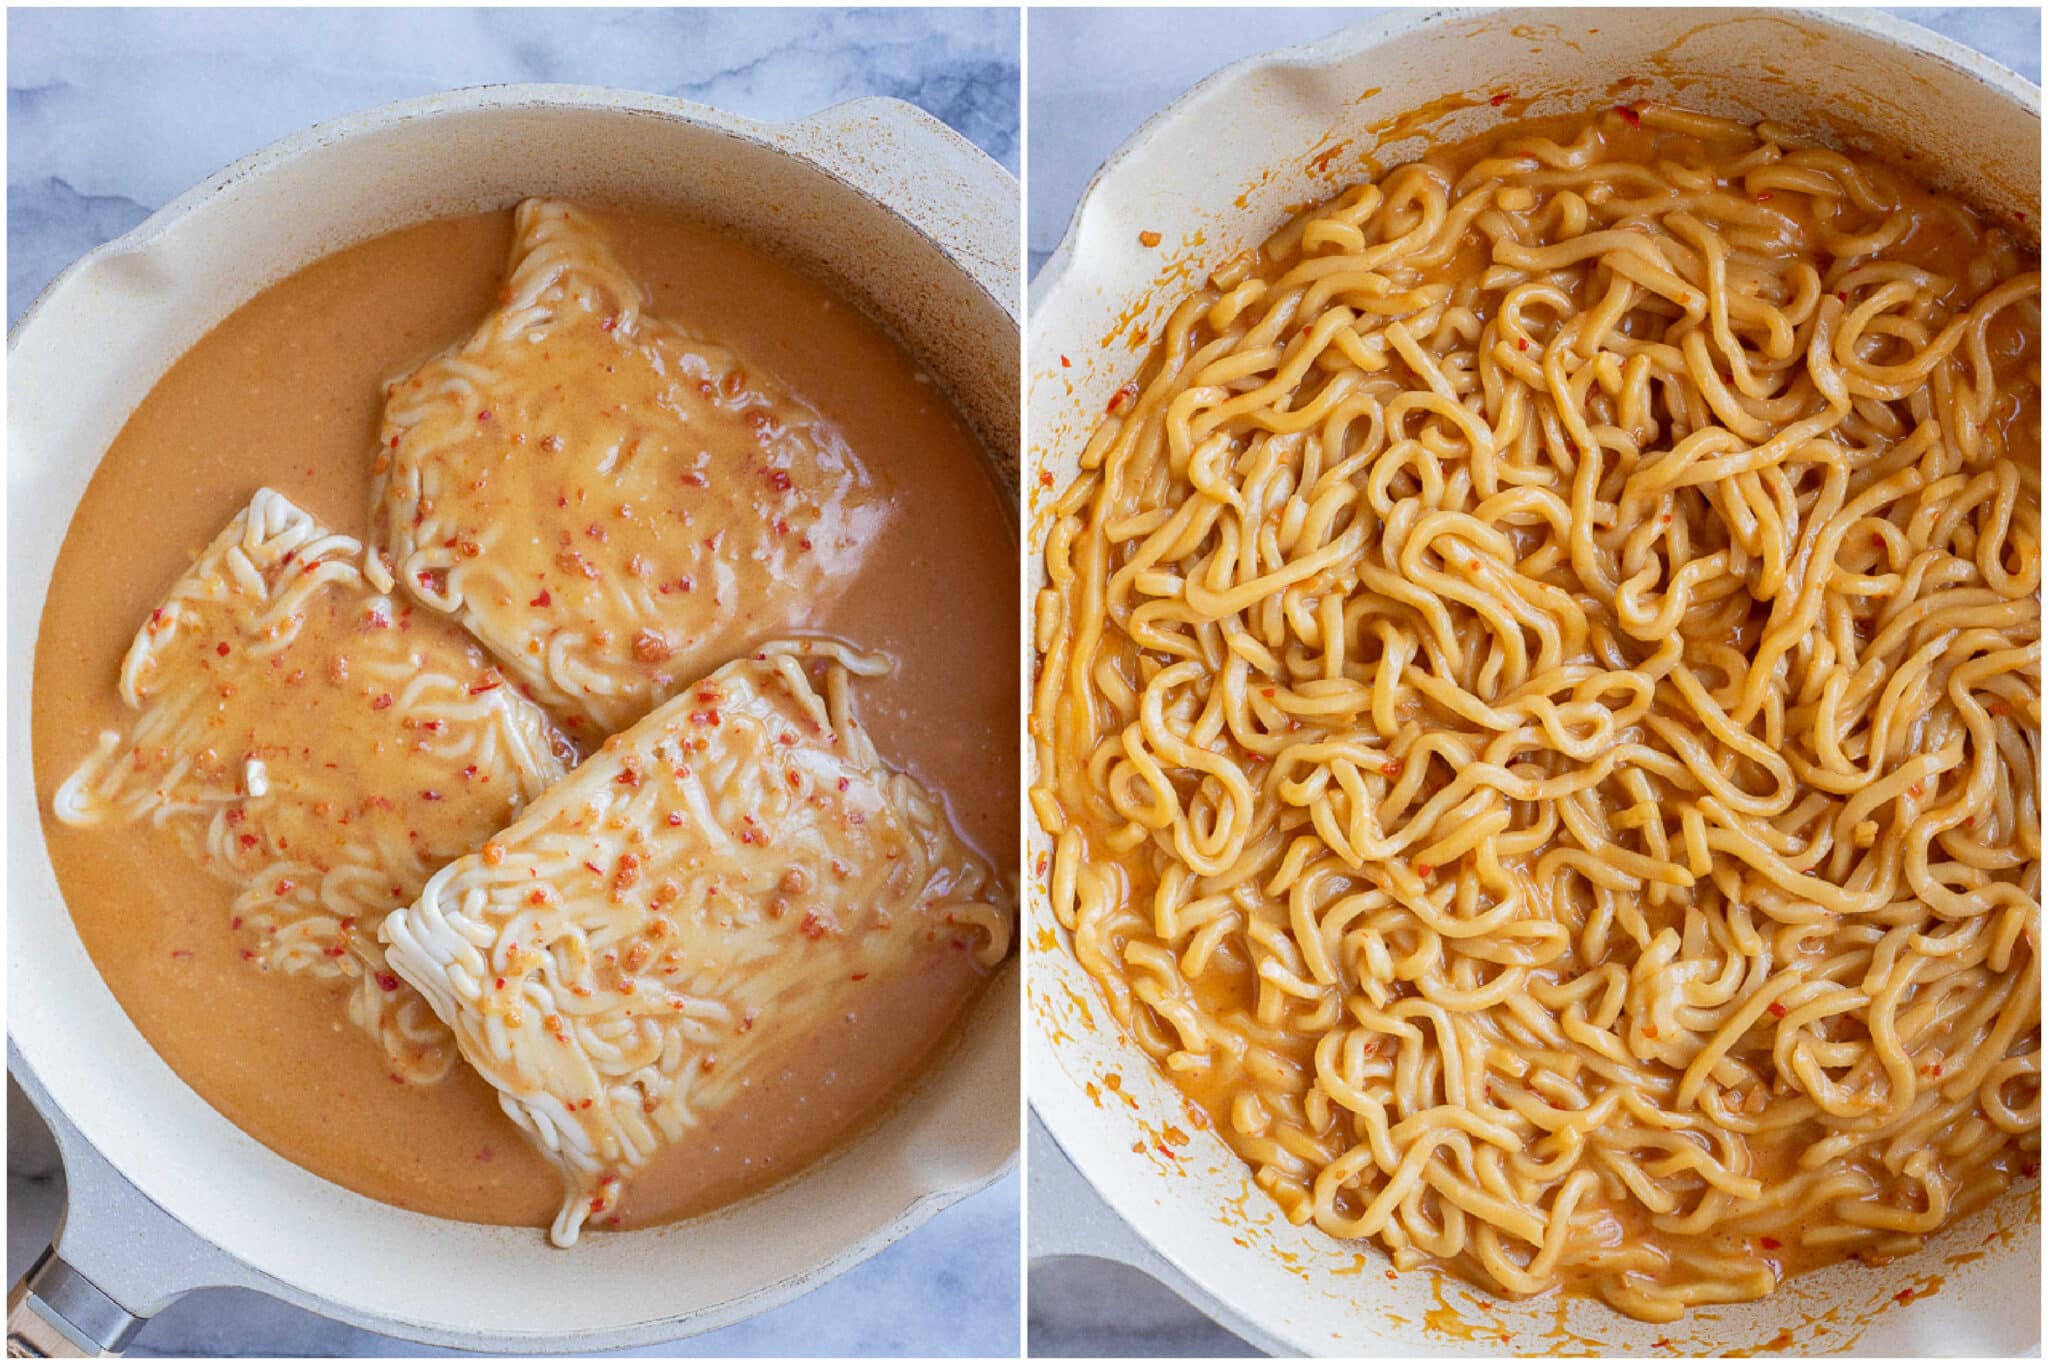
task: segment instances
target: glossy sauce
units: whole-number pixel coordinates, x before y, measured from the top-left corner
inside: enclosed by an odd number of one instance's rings
[[[230,888],[199,870],[172,835],[142,825],[73,829],[49,816],[50,797],[106,729],[123,729],[131,717],[114,692],[121,656],[151,607],[258,486],[272,485],[339,532],[364,536],[383,383],[464,336],[496,301],[512,233],[510,211],[431,222],[345,249],[261,293],[181,357],[133,415],[101,463],[71,523],[42,619],[34,672],[33,766],[46,837],[61,887],[90,954],[133,1021],[175,1071],[228,1118],[290,1160],[365,1195],[417,1211],[469,1221],[542,1225],[554,1214],[559,1180],[499,1109],[494,1091],[465,1067],[434,1087],[395,1083],[375,1042],[346,1020],[339,987],[249,970],[228,927]],[[855,453],[888,478],[895,511],[822,628],[896,659],[895,674],[860,686],[855,705],[885,758],[944,793],[959,830],[1000,869],[1012,869],[1017,816],[1015,534],[1012,510],[980,448],[940,391],[876,325],[818,283],[719,230],[659,209],[602,212],[617,251],[661,311],[773,371],[835,424]],[[750,1099],[713,1116],[630,1185],[621,1215],[626,1227],[663,1222],[720,1206],[801,1169],[870,1123],[941,1046],[983,979],[966,954],[941,949],[899,986],[878,992],[850,1023],[796,1049]]]

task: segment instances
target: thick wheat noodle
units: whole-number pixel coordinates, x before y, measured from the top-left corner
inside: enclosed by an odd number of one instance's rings
[[[1850,1255],[1881,1262],[2035,1172],[2039,1130],[2039,280],[2035,258],[2006,229],[1878,164],[1800,143],[1784,129],[1650,107],[1522,129],[1405,167],[1310,210],[1179,303],[1141,380],[1117,396],[1053,511],[1037,613],[1035,816],[1054,840],[1051,906],[1121,1022],[1202,1107],[1294,1221],[1383,1243],[1400,1269],[1435,1260],[1509,1295],[1580,1287],[1645,1320],[1769,1294],[1784,1274]]]
[[[868,980],[914,972],[927,945],[945,938],[991,969],[1009,953],[1015,893],[953,833],[941,801],[913,777],[886,766],[852,708],[848,675],[872,678],[890,671],[890,660],[822,639],[771,641],[695,684],[619,735],[480,849],[436,872],[414,905],[392,913],[379,928],[394,970],[420,989],[456,1034],[468,1062],[501,1092],[501,1105],[562,1174],[565,1194],[551,1233],[560,1246],[574,1245],[586,1220],[616,1206],[620,1188],[666,1146],[686,1140],[709,1114],[775,1088],[777,1059],[812,1036],[852,1021]]]

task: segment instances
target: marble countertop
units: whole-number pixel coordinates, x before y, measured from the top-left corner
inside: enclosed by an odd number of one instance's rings
[[[1310,42],[1384,11],[1366,8],[1265,9],[1249,24],[1243,9],[1132,9],[1032,9],[1027,20],[1031,80],[1029,100],[1029,188],[1026,209],[1029,268],[1034,274],[1057,246],[1083,190],[1099,165],[1137,128],[1199,80],[1239,59],[1267,50]],[[1032,1355],[1199,1357],[1256,1353],[1139,1269],[1094,1257],[1045,1257],[1041,1230],[1056,1219],[1113,1217],[1078,1177],[1054,1178],[1050,1165],[1072,1170],[1056,1146],[1034,1133],[1030,1155],[1033,1262],[1028,1275],[1028,1346]],[[1985,53],[2038,84],[2041,78],[2041,11],[2037,8],[1894,8],[1889,11]]]
[[[914,102],[969,137],[1014,174],[1019,166],[1019,25],[1014,9],[447,10],[12,10],[8,16],[8,311],[10,326],[64,266],[235,159],[314,122],[397,99],[465,85],[526,81],[601,84],[674,94],[768,121],[801,117],[848,98],[883,94]],[[630,1355],[1015,1355],[1019,1345],[1020,1180],[1015,1174],[942,1214],[887,1251],[796,1302],[720,1331]],[[149,1355],[418,1355],[421,1348],[323,1320],[252,1293],[195,1293],[147,1324],[130,1353]],[[11,1283],[46,1245],[63,1206],[62,1176],[46,1130],[10,1083],[8,1142],[8,1272]]]
[[[486,83],[553,82],[605,85],[687,98],[767,121],[800,118],[847,99],[880,94],[914,102],[973,141],[1014,175],[1019,172],[1019,23],[1013,9],[449,9],[14,9],[8,13],[8,311],[10,326],[61,268],[237,158],[321,120],[412,96]]]

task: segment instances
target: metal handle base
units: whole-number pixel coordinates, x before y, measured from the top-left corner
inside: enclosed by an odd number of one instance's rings
[[[67,1262],[51,1246],[10,1292],[8,1301],[7,1354],[10,1358],[72,1358],[116,1356],[145,1320],[123,1308]]]

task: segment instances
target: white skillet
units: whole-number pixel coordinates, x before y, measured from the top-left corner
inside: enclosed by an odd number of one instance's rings
[[[1008,175],[957,135],[906,103],[866,98],[787,125],[765,125],[673,99],[571,86],[505,86],[412,100],[323,124],[237,163],[63,273],[18,326],[9,342],[9,729],[15,740],[7,800],[9,1068],[54,1130],[65,1164],[70,1203],[54,1249],[10,1296],[10,1350],[57,1354],[117,1348],[143,1319],[197,1286],[248,1286],[355,1325],[440,1345],[520,1353],[632,1346],[712,1329],[791,1298],[872,1254],[1011,1166],[1018,1146],[1018,995],[1014,963],[983,994],[950,1052],[880,1126],[827,1162],[749,1202],[668,1228],[593,1238],[566,1254],[536,1231],[485,1227],[414,1215],[348,1192],[279,1157],[222,1118],[168,1068],[128,1020],[88,959],[60,896],[41,836],[27,757],[32,646],[59,543],[98,459],[135,405],[182,350],[259,289],[329,251],[394,227],[543,194],[675,204],[736,228],[825,278],[890,328],[953,396],[988,448],[1013,474],[1018,430],[1017,187]]]
[[[1532,117],[1649,98],[1737,116],[1778,118],[1823,135],[1854,127],[1943,187],[2040,222],[2040,91],[2006,69],[1935,34],[1870,11],[1708,10],[1646,6],[1593,9],[1411,10],[1232,66],[1203,82],[1139,130],[1099,171],[1032,292],[1027,383],[1028,588],[1044,583],[1043,532],[1053,495],[1070,482],[1089,431],[1144,355],[1138,329],[1153,335],[1188,279],[1269,235],[1298,206],[1371,174],[1364,153],[1388,168],[1421,152],[1424,135],[1459,137],[1498,123],[1493,93],[1537,96]],[[1040,1226],[1039,1212],[1064,1201],[1033,1166],[1033,1254],[1077,1252],[1125,1260],[1160,1276],[1230,1329],[1275,1353],[1381,1355],[1806,1353],[2016,1355],[2039,1343],[2041,1248],[2037,1182],[1947,1232],[1925,1251],[1876,1272],[1853,1264],[1801,1277],[1761,1303],[1696,1311],[1668,1328],[1632,1322],[1587,1299],[1508,1303],[1431,1271],[1389,1276],[1384,1254],[1288,1225],[1217,1136],[1186,1123],[1178,1095],[1110,1019],[1035,884],[1028,895],[1026,941],[1062,945],[1030,956],[1028,1070],[1033,1108],[1053,1140],[1125,1225]],[[1193,1139],[1162,1152],[1162,1128],[1174,1120]],[[1034,870],[1051,845],[1034,826],[1027,853]],[[1140,232],[1162,233],[1161,246],[1144,248]]]

